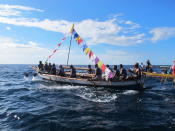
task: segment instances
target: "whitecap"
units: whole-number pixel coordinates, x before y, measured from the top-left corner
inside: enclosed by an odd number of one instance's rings
[[[122,93],[122,94],[126,95],[130,95],[137,94],[139,92],[137,91],[131,90],[127,90]]]

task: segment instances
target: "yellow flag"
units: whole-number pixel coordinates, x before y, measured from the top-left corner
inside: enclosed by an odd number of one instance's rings
[[[85,51],[86,55],[87,54],[90,52],[90,48],[86,48]]]
[[[72,26],[70,30],[70,33],[72,33],[74,28],[74,24],[72,24]]]
[[[98,64],[99,67],[101,68],[103,64],[102,61],[99,61]]]

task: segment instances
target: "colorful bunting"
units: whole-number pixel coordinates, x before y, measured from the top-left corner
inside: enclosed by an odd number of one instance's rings
[[[57,44],[57,48],[61,46],[61,45],[66,39],[67,38],[65,34],[65,38],[64,36],[61,40],[62,41]],[[54,49],[56,50],[53,50],[52,54],[48,56],[48,59],[47,57],[46,62],[55,54],[58,49]]]
[[[71,32],[74,37],[74,38],[86,54],[88,54],[90,59],[96,63],[94,64],[98,64],[98,68],[99,66],[101,68],[103,73],[105,73],[106,78],[108,79],[109,78],[113,78],[114,76],[112,71],[106,67],[105,63],[104,65],[102,61],[99,61],[101,60],[97,57],[95,55],[91,50],[92,49],[88,48],[88,46],[84,43],[85,44],[80,44],[83,43],[83,40],[78,34],[73,27],[75,26],[73,26],[71,30]]]

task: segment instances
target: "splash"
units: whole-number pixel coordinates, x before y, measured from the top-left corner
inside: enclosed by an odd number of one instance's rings
[[[72,90],[76,89],[85,88],[82,86],[78,86],[64,85],[60,85],[56,84],[52,85],[46,85],[40,84],[38,88],[40,89],[44,89],[53,90],[53,89],[60,90]]]
[[[32,81],[42,81],[42,78],[33,76],[32,79]]]
[[[93,88],[83,88],[85,89],[79,91],[79,93],[78,91],[76,95],[86,100],[94,102],[107,103],[113,101],[114,101],[118,98],[117,94],[105,91],[106,90],[97,90]]]
[[[29,78],[29,77],[24,76],[24,80],[27,81],[31,80]]]

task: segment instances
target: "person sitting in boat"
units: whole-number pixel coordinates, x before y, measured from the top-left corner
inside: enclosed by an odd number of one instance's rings
[[[47,73],[49,72],[49,67],[47,63],[47,61],[44,66],[44,70],[46,74]]]
[[[76,70],[73,66],[72,64],[70,67],[71,70],[70,75],[71,78],[76,78]]]
[[[112,71],[112,70],[109,65],[106,65],[106,67]]]
[[[98,67],[97,63],[95,66],[95,80],[102,80],[102,70]]]
[[[146,68],[146,72],[151,72],[152,74],[153,71],[152,66],[149,60],[147,60],[146,65],[147,63]]]
[[[117,69],[117,65],[114,65],[113,71],[114,75],[113,80],[118,80],[120,75],[120,72],[118,68]]]
[[[56,75],[56,65],[54,64],[52,65],[51,74]]]
[[[58,75],[61,76],[65,77],[65,72],[63,67],[62,66],[61,64],[59,67]]]
[[[168,69],[167,68],[163,68],[161,72],[163,74],[168,74]]]
[[[143,73],[144,69],[144,65],[141,61],[140,68]]]
[[[129,69],[128,71],[132,73],[132,76],[131,77],[135,79],[140,79],[141,77],[141,69],[139,67],[139,63],[135,63],[134,65],[134,69],[133,70]]]
[[[48,68],[48,73],[51,73],[52,67],[51,63],[49,63]]]
[[[120,80],[125,80],[127,77],[127,72],[125,68],[124,68],[122,64],[120,64]]]
[[[93,68],[92,70],[91,65],[88,65],[88,74],[93,74]]]
[[[167,73],[170,74],[172,74],[172,67],[170,66]]]
[[[39,66],[38,64],[39,71],[43,71],[44,70],[44,66],[42,62],[43,61],[39,61]]]

